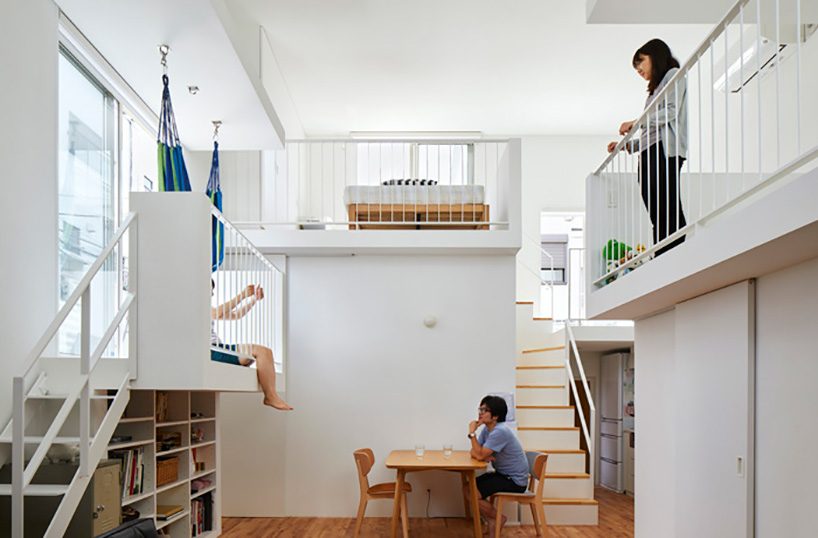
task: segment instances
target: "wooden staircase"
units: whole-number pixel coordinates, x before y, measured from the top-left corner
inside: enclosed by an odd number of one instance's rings
[[[516,403],[515,415],[519,438],[525,450],[532,450],[549,453],[543,495],[543,503],[548,525],[598,525],[598,503],[594,498],[593,477],[586,472],[586,451],[580,448],[581,429],[576,424],[576,408],[569,404],[569,382],[565,365],[567,353],[563,333],[555,334],[552,330],[552,319],[534,316],[532,302],[517,302],[516,310],[517,332]],[[531,516],[523,511],[521,523],[532,524]]]

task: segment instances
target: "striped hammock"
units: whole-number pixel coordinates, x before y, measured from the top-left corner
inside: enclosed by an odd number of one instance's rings
[[[191,188],[182,152],[182,147],[180,143],[171,101],[168,75],[163,75],[163,92],[159,128],[157,137],[158,174],[160,191],[190,191]]]

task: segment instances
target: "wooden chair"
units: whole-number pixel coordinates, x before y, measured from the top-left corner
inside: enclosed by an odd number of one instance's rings
[[[372,499],[379,499],[394,500],[396,482],[381,483],[370,486],[368,475],[375,462],[374,452],[368,448],[362,448],[353,452],[358,472],[358,476],[360,488],[360,499],[354,533],[354,537],[358,537],[363,520],[368,501]],[[408,515],[405,494],[412,491],[410,483],[404,483],[403,494],[401,501],[401,519],[404,538],[408,538]]]
[[[526,455],[529,463],[530,477],[527,491],[520,493],[501,492],[494,495],[490,498],[496,501],[496,508],[497,514],[495,524],[495,538],[500,538],[503,504],[507,501],[517,502],[521,504],[528,504],[531,510],[537,536],[545,536],[545,527],[546,523],[542,500],[542,494],[547,458],[547,454],[527,450]]]

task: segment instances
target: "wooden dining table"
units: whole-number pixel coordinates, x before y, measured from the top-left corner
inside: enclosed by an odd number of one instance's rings
[[[397,470],[397,480],[391,526],[391,538],[397,538],[401,501],[406,474],[410,472],[437,470],[458,472],[461,476],[461,482],[468,487],[470,493],[468,501],[464,496],[464,506],[466,510],[466,515],[471,512],[473,522],[474,538],[481,538],[482,533],[478,503],[478,494],[476,484],[476,471],[486,469],[487,463],[471,458],[469,451],[453,451],[450,457],[445,457],[442,451],[425,451],[423,456],[417,456],[415,450],[395,450],[390,453],[385,462],[385,467]]]

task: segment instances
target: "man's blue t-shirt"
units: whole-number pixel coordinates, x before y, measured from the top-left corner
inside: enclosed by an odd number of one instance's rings
[[[529,477],[529,467],[526,455],[514,432],[503,423],[498,423],[491,432],[487,427],[482,429],[478,436],[478,443],[484,447],[492,450],[495,460],[492,464],[496,472],[508,476],[516,485],[527,486]]]

